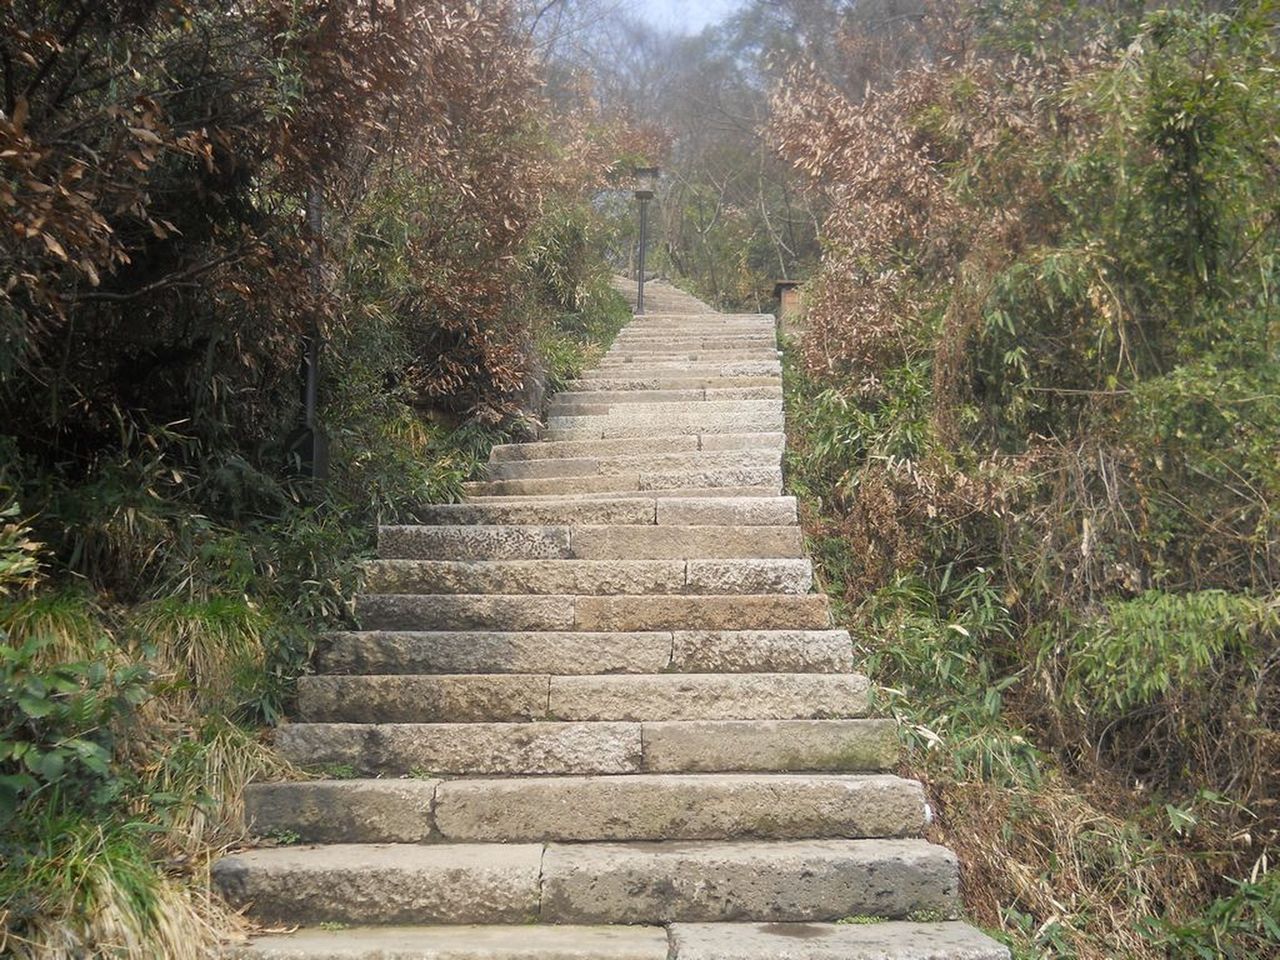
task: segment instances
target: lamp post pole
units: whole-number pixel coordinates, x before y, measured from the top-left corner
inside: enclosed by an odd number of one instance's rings
[[[647,241],[647,211],[649,200],[643,196],[639,198],[639,243],[638,266],[637,306],[636,311],[638,315],[644,315],[644,291],[646,270],[645,265]]]
[[[637,295],[636,312],[638,316],[644,314],[644,290],[646,269],[645,265],[647,245],[648,221],[648,204],[655,196],[660,171],[658,167],[640,167],[635,170],[636,185],[635,196],[639,203],[639,219]]]

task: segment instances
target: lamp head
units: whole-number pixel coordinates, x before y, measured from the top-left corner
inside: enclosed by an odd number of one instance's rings
[[[651,200],[655,196],[659,181],[660,169],[656,166],[636,167],[634,173],[636,198],[640,200]]]

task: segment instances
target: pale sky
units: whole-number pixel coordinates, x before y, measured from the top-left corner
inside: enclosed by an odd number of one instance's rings
[[[740,0],[625,0],[622,7],[656,26],[685,33],[697,33],[708,25],[722,21],[740,6]]]

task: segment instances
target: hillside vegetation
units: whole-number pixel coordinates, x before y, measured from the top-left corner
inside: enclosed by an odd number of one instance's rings
[[[280,771],[258,732],[289,709],[293,679],[306,668],[317,629],[350,622],[348,602],[379,520],[412,518],[415,505],[454,498],[490,445],[539,413],[539,387],[568,379],[627,317],[625,306],[609,290],[590,195],[635,148],[624,124],[604,122],[586,97],[555,123],[536,74],[529,29],[518,8],[421,0],[376,3],[323,0],[11,0],[3,4],[0,92],[0,815],[0,955],[20,957],[196,957],[234,924],[208,894],[207,863],[240,833],[239,791],[248,777]],[[303,415],[298,366],[308,337],[321,337],[319,424],[331,440],[329,479],[310,480],[294,444]]]
[[[1275,6],[1264,0],[1216,8],[1194,4],[1125,17],[1091,4],[939,5],[894,50],[920,42],[933,53],[886,72],[870,89],[853,75],[886,41],[855,18],[838,38],[845,55],[794,66],[772,100],[781,149],[823,197],[822,255],[806,286],[807,334],[791,362],[791,471],[826,579],[909,736],[909,769],[929,782],[939,813],[938,836],[960,852],[971,910],[1028,957],[1265,957],[1280,953],[1280,807],[1280,305],[1277,300],[1280,187],[1280,83]]]

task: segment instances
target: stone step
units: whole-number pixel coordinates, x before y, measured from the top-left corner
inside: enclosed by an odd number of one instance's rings
[[[944,848],[916,839],[868,840],[700,841],[612,844],[347,844],[250,850],[224,858],[213,866],[213,880],[229,902],[264,923],[610,923],[709,922],[747,920],[769,923],[827,921],[858,915],[900,918],[923,911],[952,917],[958,909],[958,870],[954,856]]]
[[[641,400],[619,405],[617,411],[610,416],[662,422],[659,418],[692,414],[700,416],[723,415],[757,416],[767,421],[782,410],[777,398],[753,399],[718,399],[710,400],[704,399],[677,401],[655,401]],[[549,421],[551,426],[575,426],[575,421],[583,418],[553,417]],[[654,433],[663,432],[655,429]]]
[[[475,497],[544,495],[611,494],[664,490],[765,488],[780,493],[782,484],[781,466],[759,466],[711,468],[699,470],[643,471],[608,475],[478,481],[463,483],[464,493]]]
[[[542,722],[447,724],[289,723],[276,729],[276,747],[287,759],[302,766],[329,769],[337,767],[361,776],[439,775],[472,776],[588,775],[636,773],[798,772],[815,771],[858,772],[886,771],[896,763],[898,739],[895,721],[876,719],[845,720]]]
[[[1009,960],[1009,950],[974,928],[959,922],[886,921],[875,923],[766,923],[672,924],[669,928],[646,926],[523,925],[519,926],[361,927],[334,930],[308,929],[289,934],[256,937],[247,944],[225,949],[223,955],[242,960]]]
[[[560,676],[528,674],[398,675],[311,675],[298,678],[298,717],[305,723],[504,723],[528,721],[606,721],[860,718],[869,711],[869,682],[860,674],[641,674]]]
[[[496,502],[490,499],[454,504],[423,506],[414,511],[419,525],[394,528],[407,531],[417,529],[422,525],[482,525],[493,526],[528,525],[551,526],[648,525],[707,526],[721,524],[736,526],[784,526],[798,523],[795,497],[718,498],[714,497],[681,498],[646,496],[562,501]]]
[[[522,444],[499,445],[492,449],[491,463],[555,459],[584,459],[637,455],[637,444],[634,438],[597,439],[550,441]],[[691,434],[645,438],[643,450],[647,454],[688,454],[700,451],[728,451],[770,449],[781,452],[785,445],[785,435],[781,432],[750,432],[742,434]]]
[[[682,499],[697,498],[707,498],[711,500],[775,498],[779,496],[779,490],[775,485],[751,487],[698,487],[655,489],[640,491],[610,491],[606,490],[594,492],[525,494],[521,495],[504,495],[484,494],[482,502],[505,504],[570,503],[595,500],[613,500],[639,495],[661,499],[670,498]]]
[[[721,596],[591,596],[569,595],[510,596],[487,594],[421,595],[361,594],[356,601],[357,616],[365,630],[474,630],[618,632],[676,630],[826,630],[832,626],[828,599],[824,594],[725,595]]]
[[[888,775],[788,774],[641,774],[624,776],[438,780],[327,780],[250,784],[245,791],[246,822],[255,836],[292,836],[305,843],[501,842],[754,839],[845,839],[919,836],[926,826],[927,807],[920,783]]]
[[[718,349],[682,349],[673,345],[668,347],[634,347],[611,351],[602,358],[596,369],[609,369],[630,364],[638,366],[670,363],[717,364],[776,360],[781,354],[774,346],[752,345]]]
[[[803,558],[802,534],[798,526],[650,524],[614,524],[567,526],[506,525],[425,525],[380,527],[378,552],[383,560],[425,559],[457,561],[542,560],[580,560],[584,561],[737,558]]]
[[[548,422],[546,437],[550,441],[636,438],[644,438],[659,432],[681,434],[723,434],[778,433],[785,429],[782,408],[777,407],[769,413],[691,412],[662,417],[657,415],[639,416],[616,414],[558,417]]]
[[[381,560],[423,559],[457,561],[492,560],[640,560],[735,558],[803,558],[803,539],[799,526],[729,525],[682,525],[649,523],[632,525],[616,524],[561,526],[511,525],[444,525],[384,526],[379,529],[378,550]]]
[[[776,360],[759,361],[737,361],[725,363],[703,363],[677,362],[619,364],[611,366],[598,366],[579,374],[578,381],[601,380],[694,380],[706,381],[727,378],[756,378],[767,377],[780,378],[782,372],[781,363]],[[727,386],[732,384],[715,384],[721,386]]]
[[[634,391],[700,389],[717,389],[741,387],[781,386],[781,375],[777,373],[759,375],[707,376],[668,374],[637,378],[631,370],[624,376],[599,376],[568,381],[564,389],[576,392],[607,391]]]
[[[574,595],[591,596],[616,595],[651,595],[806,594],[812,588],[812,562],[803,558],[737,558],[733,559],[609,559],[429,560],[395,559],[366,561],[362,566],[367,591],[380,594],[429,594]],[[645,532],[661,528],[645,527]]]
[[[551,398],[552,409],[562,406],[572,406],[580,404],[603,404],[716,401],[754,399],[780,399],[782,395],[781,387],[776,385],[756,386],[666,389],[561,391]]]
[[[337,929],[305,929],[292,933],[255,937],[246,944],[223,949],[221,956],[237,960],[669,960],[667,931],[661,926],[520,925],[484,925],[344,927]]]
[[[673,924],[669,929],[670,947],[669,960],[1010,960],[1009,950],[977,929],[959,922],[886,921],[825,924]]]
[[[695,451],[683,453],[641,453],[593,458],[589,457],[500,461],[488,465],[484,474],[488,480],[560,478],[653,473],[667,474],[690,471],[728,470],[757,467],[777,467],[780,463],[781,451],[773,448],[750,448],[739,450],[715,451]]]
[[[689,673],[837,673],[852,670],[852,643],[847,631],[780,630],[776,631],[688,631],[609,633],[521,632],[342,632],[322,638],[316,661],[318,672],[329,674],[457,674],[540,673],[564,675],[584,674]]]
[[[782,373],[781,362],[776,360],[744,360],[721,363],[710,362],[672,361],[651,360],[640,363],[615,363],[598,366],[579,375],[579,380],[608,379],[624,379],[633,380],[677,378],[704,378],[771,377],[780,378]]]

